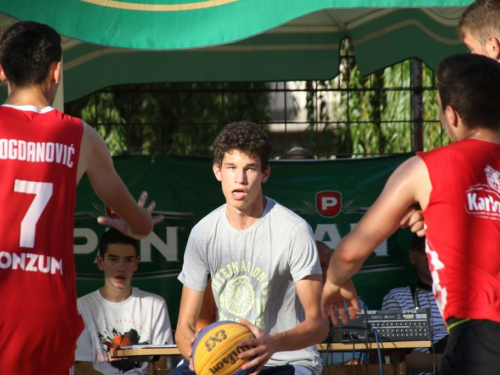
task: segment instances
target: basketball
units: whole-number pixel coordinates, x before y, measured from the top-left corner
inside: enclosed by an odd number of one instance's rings
[[[239,359],[238,354],[251,348],[249,346],[241,347],[237,347],[238,342],[255,337],[250,330],[244,326],[235,322],[221,321],[212,324],[203,329],[199,334],[194,342],[192,351],[193,355],[193,364],[196,375],[247,375],[252,373],[256,369],[241,370],[241,366],[253,358]]]

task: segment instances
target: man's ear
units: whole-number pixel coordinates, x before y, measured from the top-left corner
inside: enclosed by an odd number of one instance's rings
[[[266,169],[263,173],[263,174],[262,178],[261,183],[265,183],[269,177],[271,173],[271,167],[268,165]]]
[[[500,41],[497,37],[493,36],[489,36],[486,45],[487,52],[487,56],[500,62]]]
[[[140,260],[140,258],[141,257],[137,256],[136,255],[135,262],[134,272],[137,271]]]
[[[98,254],[97,257],[97,262],[98,268],[102,271],[104,271],[104,267],[103,262],[104,260],[100,254]]]
[[[56,70],[54,70],[54,81],[57,83],[61,82],[62,65],[62,61],[59,61],[57,64]]]
[[[50,67],[48,79],[49,79],[51,83],[59,84],[61,76],[62,63],[60,62],[53,62]]]
[[[219,165],[220,164],[214,163],[213,166],[213,171],[215,176],[218,181],[221,181],[221,169]]]
[[[457,127],[459,119],[459,115],[458,114],[452,107],[448,106],[445,109],[445,115],[448,124],[454,127]]]
[[[6,76],[2,66],[0,64],[0,78],[2,82],[6,83],[8,80]]]

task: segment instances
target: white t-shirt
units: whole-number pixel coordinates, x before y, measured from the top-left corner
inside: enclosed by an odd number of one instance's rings
[[[85,328],[78,340],[75,360],[93,362],[93,368],[105,374],[147,374],[147,363],[137,363],[125,359],[109,361],[109,349],[102,341],[111,341],[121,335],[125,337],[121,341],[121,346],[143,344],[173,344],[173,340],[169,316],[165,300],[160,296],[133,288],[132,294],[125,302],[111,302],[102,297],[98,290],[78,299],[78,309],[85,323]],[[119,337],[114,341],[120,341]]]

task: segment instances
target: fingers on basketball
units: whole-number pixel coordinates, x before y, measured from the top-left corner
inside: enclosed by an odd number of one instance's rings
[[[245,346],[238,347],[238,343],[244,340],[255,338],[253,333],[246,327],[239,323],[222,321],[214,323],[208,326],[199,333],[193,345],[193,360],[194,370],[197,375],[248,375],[254,372],[255,368],[244,370],[240,369],[244,364],[252,360],[255,357],[239,359],[237,355],[253,347]]]

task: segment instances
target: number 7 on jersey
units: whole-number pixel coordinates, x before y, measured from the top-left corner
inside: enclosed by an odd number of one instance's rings
[[[30,194],[34,194],[35,196],[21,223],[20,234],[20,247],[30,248],[34,248],[36,229],[36,225],[53,193],[53,183],[28,181],[24,180],[17,180],[16,178],[14,186],[14,191],[19,193]]]

